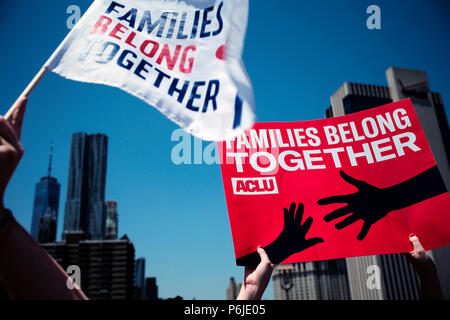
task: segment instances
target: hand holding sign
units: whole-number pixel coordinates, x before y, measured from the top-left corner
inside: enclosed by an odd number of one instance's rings
[[[443,295],[438,276],[436,267],[432,259],[427,253],[420,242],[418,237],[412,233],[409,239],[413,249],[410,253],[405,253],[406,257],[410,262],[421,281],[421,298],[425,300],[443,300]]]
[[[260,300],[270,280],[271,276],[274,266],[269,259],[269,258],[263,248],[258,247],[257,252],[259,254],[261,261],[257,267],[246,267],[244,273],[244,277],[240,292],[236,300]]]
[[[430,274],[436,273],[436,267],[433,261],[424,248],[416,235],[412,234],[409,239],[413,249],[411,252],[405,254],[406,257],[411,264],[418,275],[421,278],[425,277],[429,277]]]

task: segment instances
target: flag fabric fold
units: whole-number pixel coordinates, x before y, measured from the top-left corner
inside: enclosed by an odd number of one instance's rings
[[[254,106],[253,89],[242,60],[242,55],[248,16],[248,0],[229,0],[225,1],[211,0],[96,0],[79,21],[45,64],[46,68],[66,78],[78,81],[102,84],[117,87],[143,100],[154,107],[189,133],[201,139],[219,141],[228,139],[251,127],[254,121]]]

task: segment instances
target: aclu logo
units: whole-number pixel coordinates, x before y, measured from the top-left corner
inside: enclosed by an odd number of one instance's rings
[[[249,194],[253,195],[268,194],[278,194],[278,190],[276,181],[275,177],[260,177],[256,178],[231,178],[232,182],[233,190],[234,194],[239,195],[244,195]]]

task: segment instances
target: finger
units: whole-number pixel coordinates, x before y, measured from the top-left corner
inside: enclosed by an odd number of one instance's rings
[[[285,208],[283,208],[284,221],[284,225],[286,225],[289,220],[289,211]]]
[[[301,203],[299,203],[298,206],[295,216],[294,220],[296,225],[301,225],[304,209],[304,205]]]
[[[20,140],[22,128],[23,121],[27,104],[27,98],[23,97],[19,99],[17,107],[14,109],[10,122],[13,129],[18,139]]]
[[[308,217],[302,226],[302,229],[306,235],[309,230],[313,222],[313,218],[312,217]]]
[[[289,223],[294,220],[295,208],[295,204],[293,201],[290,206],[289,210],[285,208],[283,208],[284,214],[284,219],[285,225]]]
[[[425,251],[418,238],[416,235],[412,234],[409,239],[413,247],[413,250],[417,252],[424,251]]]
[[[348,195],[339,195],[335,196],[332,196],[320,199],[317,203],[320,205],[324,205],[336,203],[347,203],[348,201]]]
[[[316,237],[314,238],[313,238],[306,240],[305,245],[306,245],[305,249],[308,248],[309,248],[319,243],[323,243],[325,241],[322,238]]]
[[[283,207],[284,217],[284,224],[285,226],[289,224],[289,213],[288,209],[284,208]]]
[[[324,220],[327,222],[329,222],[333,220],[344,216],[352,212],[352,210],[349,205],[343,207],[333,211],[325,216],[324,215]]]
[[[359,188],[360,185],[361,187],[362,181],[356,179],[350,176],[343,171],[341,169],[340,174],[341,176],[346,182],[351,184]]]
[[[364,239],[370,229],[371,225],[369,223],[365,222],[364,223],[360,232],[357,237],[357,239],[361,241],[362,240]]]
[[[292,215],[293,217],[294,215],[296,206],[295,202],[292,202],[290,206],[289,211]]]
[[[261,259],[261,262],[264,263],[271,263],[269,258],[265,250],[260,246],[257,249],[257,251]]]
[[[335,225],[335,228],[339,230],[340,230],[346,227],[355,222],[359,219],[358,217],[354,215],[350,215],[340,222]]]
[[[6,119],[4,117],[0,116],[0,136],[4,139],[17,150],[20,149],[19,146],[19,141],[13,129]]]

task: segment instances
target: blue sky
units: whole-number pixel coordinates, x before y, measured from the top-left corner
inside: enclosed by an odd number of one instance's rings
[[[71,133],[77,132],[105,133],[109,138],[106,198],[119,201],[119,235],[127,234],[136,247],[136,257],[146,257],[146,276],[156,277],[160,296],[164,298],[180,295],[187,299],[224,299],[230,276],[242,282],[243,268],[235,266],[233,246],[219,166],[213,165],[176,165],[171,162],[171,151],[177,142],[171,142],[171,135],[176,126],[157,111],[138,99],[116,88],[70,81],[53,74],[47,74],[30,97],[23,133],[24,157],[7,190],[5,202],[25,228],[30,229],[35,183],[46,173],[50,140],[55,142],[53,174],[62,183],[57,238],[61,237],[66,195]],[[448,116],[450,105],[450,18],[450,2],[446,0],[415,1],[411,0],[381,1],[346,0],[310,1],[254,1],[250,3],[249,19],[243,60],[254,85],[258,121],[297,121],[323,118],[331,94],[345,81],[386,85],[385,71],[390,65],[423,70],[428,73],[431,90],[442,93]],[[15,0],[0,2],[0,29],[2,70],[0,80],[0,111],[3,115],[68,32],[66,25],[68,5],[76,4],[84,13],[92,1],[86,0]],[[366,7],[376,3],[381,9],[381,30],[367,30],[366,25]],[[271,284],[263,298],[274,298]]]

